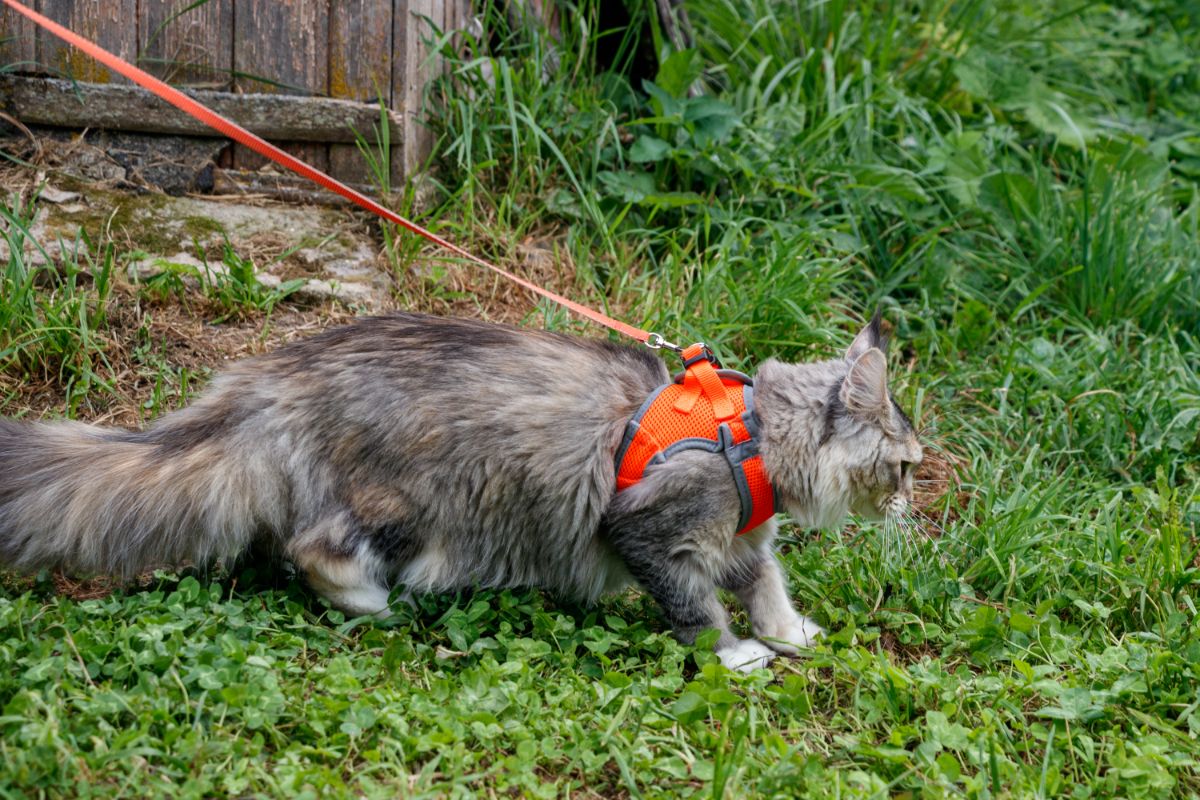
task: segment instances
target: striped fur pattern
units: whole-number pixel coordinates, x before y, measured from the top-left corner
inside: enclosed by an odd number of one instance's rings
[[[698,452],[649,470],[640,484],[616,496],[613,457],[627,420],[654,388],[669,379],[664,363],[646,350],[545,332],[407,313],[361,320],[238,364],[216,378],[200,399],[139,432],[76,423],[0,421],[0,564],[26,572],[50,566],[82,573],[133,575],[150,567],[213,562],[260,545],[287,556],[331,603],[351,613],[383,613],[393,586],[409,594],[477,587],[532,586],[589,602],[636,581],[657,599],[674,630],[685,641],[709,626],[723,631],[717,647],[730,667],[751,668],[808,643],[820,630],[793,610],[771,548],[774,522],[735,539],[739,503],[722,457]],[[910,426],[888,396],[878,326],[868,326],[844,359],[808,365],[763,364],[756,384],[765,465],[789,511],[805,524],[833,524],[851,509],[872,514],[912,489],[888,470],[920,456]],[[733,590],[747,608],[759,641],[733,637],[715,588]]]

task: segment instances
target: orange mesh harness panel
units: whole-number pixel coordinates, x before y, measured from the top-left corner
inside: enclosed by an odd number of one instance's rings
[[[723,454],[729,465],[742,504],[737,534],[751,530],[771,518],[775,512],[774,491],[764,469],[758,444],[759,422],[754,410],[752,380],[740,373],[716,368],[712,353],[697,343],[683,350],[685,372],[671,383],[656,389],[629,422],[616,454],[617,492],[627,489],[641,480],[648,465],[663,463],[682,450],[697,449]]]

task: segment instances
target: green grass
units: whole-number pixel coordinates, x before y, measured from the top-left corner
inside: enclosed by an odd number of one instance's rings
[[[58,267],[42,242],[35,241],[29,232],[36,202],[21,204],[19,200],[0,206],[4,245],[9,255],[0,279],[0,363],[8,372],[26,380],[55,380],[64,386],[68,412],[73,412],[90,392],[111,389],[104,375],[104,342],[100,335],[107,322],[107,304],[111,293],[114,255],[111,247],[95,248],[84,233],[77,242],[58,241]]]
[[[900,543],[869,527],[846,532],[785,529],[782,554],[797,602],[831,632],[812,652],[747,677],[728,673],[704,650],[674,644],[647,600],[624,597],[584,610],[535,593],[505,592],[430,599],[387,624],[342,619],[284,575],[270,583],[248,571],[156,578],[149,587],[82,602],[55,595],[48,578],[0,589],[0,795],[168,797],[234,795],[762,797],[1194,797],[1200,795],[1200,224],[1200,13],[1188,1],[1148,0],[1066,7],[1001,0],[905,3],[696,0],[687,4],[700,40],[696,52],[663,53],[646,81],[633,76],[638,33],[601,30],[588,6],[566,16],[558,70],[544,75],[545,36],[527,28],[510,34],[494,8],[484,10],[498,42],[473,43],[434,92],[442,201],[425,215],[444,233],[509,263],[526,236],[549,236],[577,268],[572,292],[677,340],[705,339],[732,366],[749,368],[770,354],[798,360],[836,354],[860,317],[878,305],[895,324],[894,390],[925,431],[930,449],[956,459],[959,485],[926,510],[928,536]],[[9,342],[38,341],[39,351],[4,351],[8,375],[44,363],[68,382],[93,358],[99,286],[35,282],[0,301]],[[64,343],[38,337],[51,299],[85,315]],[[527,324],[596,332],[542,304]],[[398,271],[417,255],[411,241],[388,240]],[[598,47],[612,41],[616,63],[597,65]],[[420,290],[447,292],[436,270]]]

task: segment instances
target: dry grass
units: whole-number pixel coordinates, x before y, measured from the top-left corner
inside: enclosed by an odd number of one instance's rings
[[[185,370],[193,379],[192,390],[199,388],[208,376],[230,361],[265,353],[287,343],[353,319],[353,314],[334,302],[315,307],[284,306],[271,315],[231,319],[216,326],[206,321],[213,315],[204,298],[198,295],[163,301],[140,297],[134,286],[117,286],[109,305],[109,327],[103,334],[105,364],[97,368],[111,389],[94,393],[77,410],[77,418],[96,423],[134,427],[146,422],[146,410],[164,373]],[[67,400],[66,389],[54,374],[21,375],[4,372],[0,374],[0,410],[8,417],[44,418],[61,415]]]
[[[913,505],[920,511],[929,516],[940,516],[945,509],[954,519],[958,519],[958,510],[964,508],[969,498],[962,488],[964,474],[969,468],[968,461],[949,450],[944,442],[931,442],[926,439],[924,457],[914,477]],[[950,499],[946,499],[948,495],[953,495]]]

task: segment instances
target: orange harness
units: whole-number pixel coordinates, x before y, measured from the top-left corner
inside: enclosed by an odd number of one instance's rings
[[[648,465],[663,463],[681,451],[694,449],[723,454],[729,465],[742,503],[737,535],[757,527],[775,514],[775,494],[763,465],[758,443],[759,422],[754,410],[752,380],[737,371],[719,369],[712,352],[699,343],[682,350],[685,371],[671,382],[655,390],[628,423],[623,439],[616,453],[617,492],[627,489],[641,480]]]

